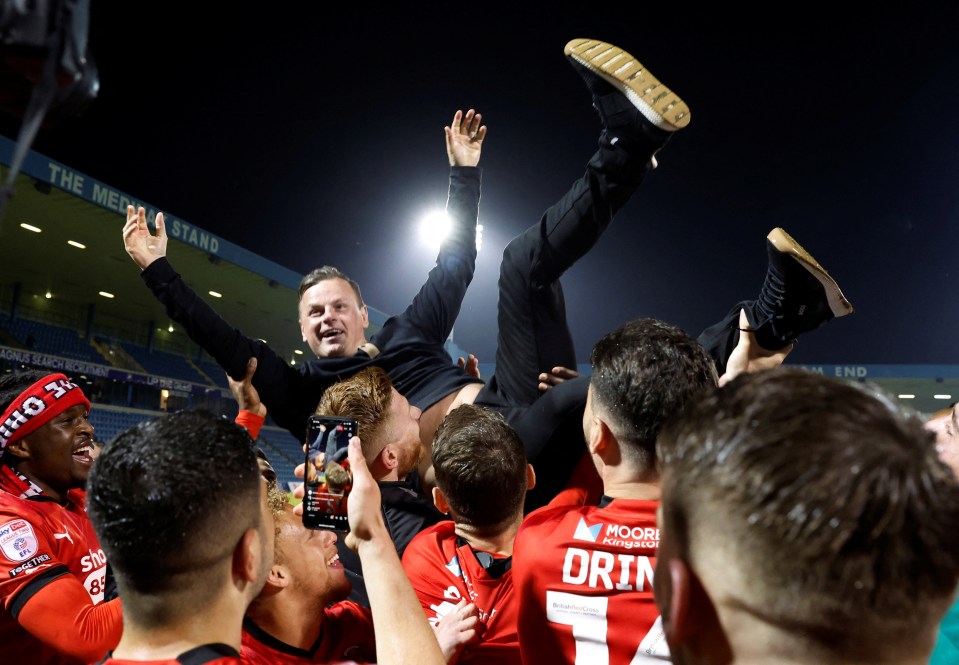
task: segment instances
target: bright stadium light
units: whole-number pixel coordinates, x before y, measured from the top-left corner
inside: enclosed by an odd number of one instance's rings
[[[42,229],[33,225],[26,223],[20,223],[20,227],[32,232],[37,233],[41,233]]]
[[[429,213],[423,218],[420,224],[420,235],[425,244],[438,251],[442,242],[448,235],[452,226],[452,221],[446,212],[437,210]],[[477,251],[481,250],[483,225],[477,224],[476,229],[476,245]]]
[[[207,292],[209,293],[209,295],[216,298],[222,298],[222,294],[216,291],[211,290]]]
[[[68,240],[67,243],[69,245],[79,249],[86,249],[86,245],[77,241],[72,240]]]
[[[427,214],[422,220],[420,224],[420,233],[421,237],[426,244],[438,250],[442,242],[449,233],[451,225],[451,220],[445,211],[434,211]]]

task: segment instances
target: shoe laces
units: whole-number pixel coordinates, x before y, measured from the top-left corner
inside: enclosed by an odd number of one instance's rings
[[[757,306],[764,315],[768,318],[772,318],[778,313],[782,313],[784,309],[783,305],[786,292],[784,279],[774,271],[770,267],[767,271],[765,279],[759,295]]]

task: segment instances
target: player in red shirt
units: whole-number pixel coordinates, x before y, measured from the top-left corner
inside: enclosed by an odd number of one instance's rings
[[[97,458],[89,476],[89,515],[113,568],[123,605],[123,631],[120,641],[105,663],[156,662],[239,663],[243,614],[263,586],[273,560],[274,522],[265,478],[261,474],[253,441],[244,429],[226,419],[205,411],[182,411],[147,420],[115,437]]]
[[[118,599],[103,603],[106,559],[85,511],[85,486],[92,462],[94,428],[87,419],[91,404],[80,389],[62,374],[30,371],[0,378],[0,570],[0,649],[4,661],[37,664],[73,664],[97,659],[118,643],[121,630],[121,609]]]
[[[265,665],[298,665],[344,661],[375,662],[375,643],[372,617],[369,609],[345,600],[350,590],[350,585],[340,564],[335,544],[337,537],[334,532],[311,530],[303,526],[301,518],[293,514],[293,506],[287,503],[277,520],[278,528],[273,565],[264,588],[248,609],[244,620],[241,652],[244,663],[257,663]]]
[[[221,644],[210,644],[190,649],[174,657],[156,660],[135,660],[110,657],[100,661],[95,665],[183,665],[187,663],[191,665],[240,665],[244,662],[237,655],[234,648]]]
[[[375,662],[375,639],[370,609],[345,599],[350,591],[350,584],[340,563],[336,545],[337,535],[331,531],[306,529],[284,496],[274,511],[277,525],[273,564],[263,590],[251,604],[244,619],[241,655],[244,663],[268,665],[297,665],[346,661]],[[227,376],[231,391],[239,407],[236,422],[246,428],[252,438],[256,439],[268,413],[252,383],[258,361],[254,358],[248,362],[245,377],[239,381]],[[275,472],[271,476],[275,488]]]
[[[517,534],[513,553],[514,581],[519,602],[518,632],[524,663],[602,663],[621,665],[670,659],[652,593],[653,573],[659,537],[655,516],[661,494],[655,459],[655,437],[665,421],[706,390],[717,385],[716,368],[704,349],[682,330],[654,319],[639,319],[623,325],[599,341],[592,351],[592,371],[583,423],[586,446],[604,490],[599,505],[549,505],[527,515]]]
[[[455,649],[445,647],[448,660],[457,657],[460,662],[479,663],[521,663],[516,629],[517,609],[511,572],[514,535],[522,519],[526,491],[536,483],[520,438],[500,415],[467,403],[451,411],[438,428],[432,445],[432,458],[436,481],[433,493],[437,508],[452,518],[423,531],[412,540],[403,557],[403,564],[427,617],[434,626],[455,617],[455,612],[463,601],[475,606],[477,616],[476,637],[457,654]]]

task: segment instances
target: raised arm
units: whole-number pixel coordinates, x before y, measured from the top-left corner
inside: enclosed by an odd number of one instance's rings
[[[212,356],[229,375],[238,380],[246,375],[250,358],[257,358],[256,373],[253,383],[275,422],[288,430],[299,440],[304,436],[306,417],[312,413],[322,393],[337,378],[332,370],[328,375],[318,368],[313,373],[301,373],[291,367],[264,342],[248,337],[221,318],[217,312],[193,291],[173,268],[166,257],[167,242],[162,213],[157,215],[157,232],[154,236],[147,227],[144,208],[135,210],[130,205],[123,233],[125,249],[141,270],[141,278],[157,299],[164,305],[169,316],[182,326],[191,339]]]
[[[358,437],[352,437],[349,446],[349,458],[353,479],[353,487],[348,502],[348,516],[351,530],[346,537],[347,544],[358,552],[361,561],[373,619],[379,665],[418,664],[445,665],[446,661],[433,630],[429,624],[397,554],[383,517],[380,490],[369,470],[363,455]]]
[[[465,113],[456,110],[450,126],[445,127],[447,152],[451,166],[449,194],[446,211],[451,223],[449,233],[443,241],[434,267],[430,272],[426,281],[407,309],[401,314],[390,318],[384,328],[370,340],[382,348],[380,341],[389,338],[402,341],[411,330],[414,338],[438,345],[444,344],[458,315],[467,289],[473,278],[476,256],[476,227],[480,194],[481,172],[478,165],[487,127],[481,124],[482,116],[471,109]]]

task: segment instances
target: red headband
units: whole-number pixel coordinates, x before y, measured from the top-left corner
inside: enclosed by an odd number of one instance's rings
[[[32,433],[55,417],[71,407],[82,404],[90,411],[90,402],[79,387],[69,381],[64,374],[50,374],[30,386],[14,399],[0,417],[0,452],[10,443],[20,439]]]

